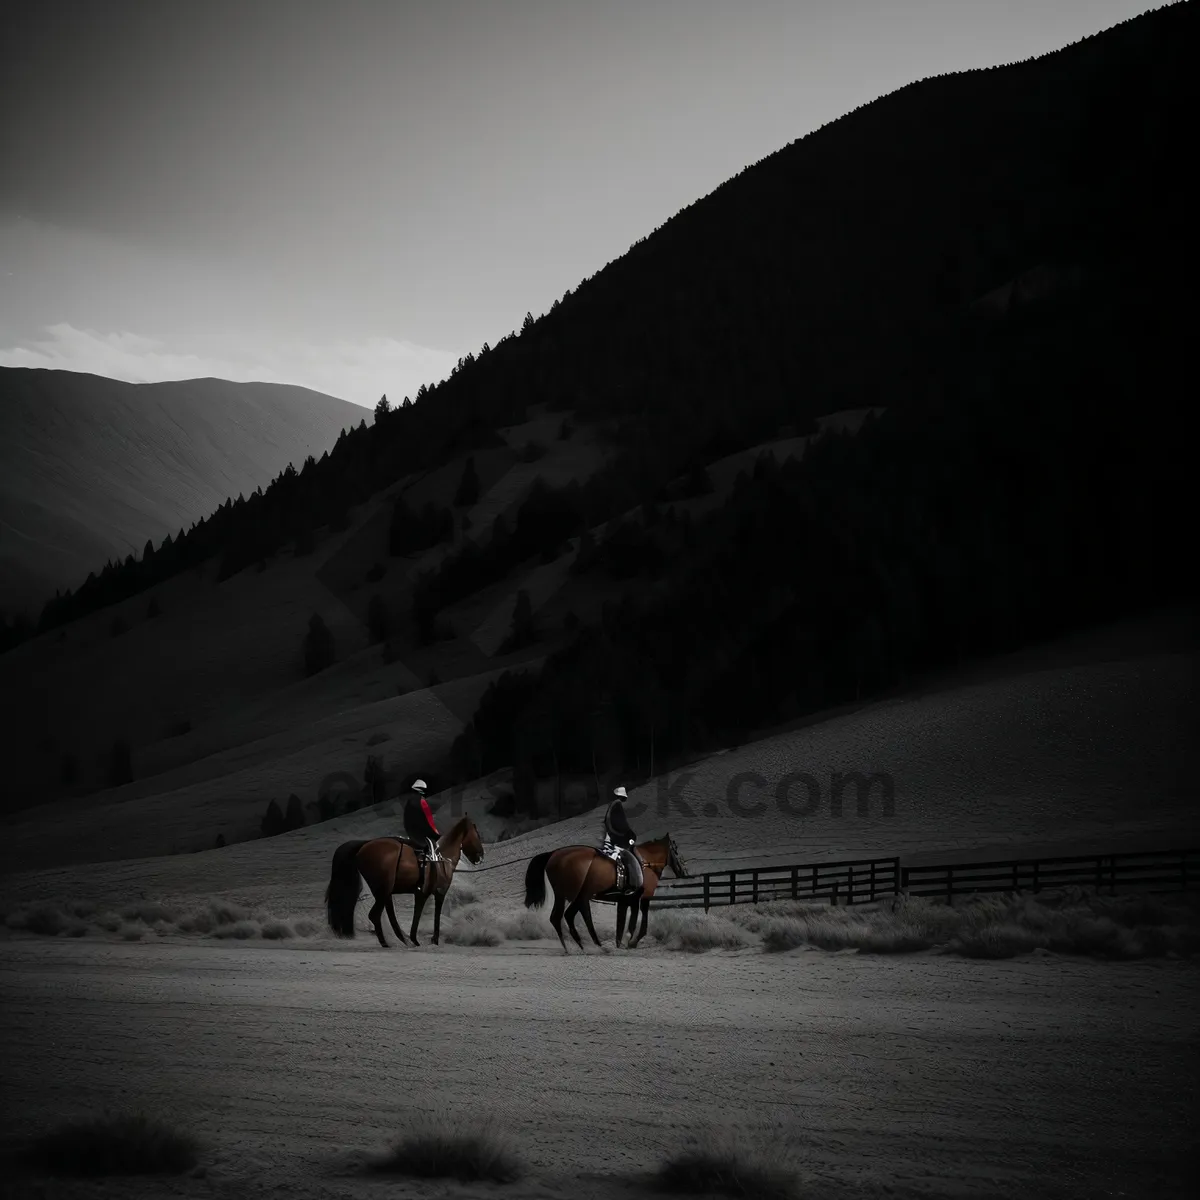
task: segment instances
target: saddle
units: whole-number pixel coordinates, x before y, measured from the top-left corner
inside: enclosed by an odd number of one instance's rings
[[[631,888],[630,881],[638,877],[640,864],[631,850],[611,845],[600,846],[599,853],[614,863],[616,875],[616,885],[602,894],[606,896],[615,897],[626,897],[634,895],[641,890],[641,886]]]
[[[392,835],[394,840],[413,849],[417,861],[418,873],[415,891],[419,893],[424,889],[425,877],[427,869],[434,864],[444,861],[442,856],[436,852],[436,843],[434,843],[434,851],[431,856],[428,840],[423,839],[419,840],[406,836]]]

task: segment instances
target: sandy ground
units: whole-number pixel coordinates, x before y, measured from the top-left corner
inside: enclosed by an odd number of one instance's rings
[[[226,947],[162,943],[136,946],[19,938],[0,943],[3,1135],[10,1142],[58,1120],[139,1104],[191,1128],[209,1143],[205,1177],[167,1184],[126,1182],[104,1185],[113,1196],[289,1194],[295,1196],[563,1195],[570,1175],[573,1195],[623,1196],[692,1132],[721,1124],[786,1145],[814,1195],[1030,1196],[1183,1196],[1189,1150],[1195,1140],[1200,972],[1188,962],[1109,964],[1044,957],[978,964],[928,955],[886,958],[817,952],[672,954],[656,949],[566,957],[554,946],[514,943],[500,952],[446,947],[384,953],[366,946]],[[463,1125],[495,1114],[529,1167],[527,1182],[501,1189],[361,1179],[354,1161],[383,1149],[436,1094]],[[48,1195],[96,1194],[95,1188],[68,1184]]]

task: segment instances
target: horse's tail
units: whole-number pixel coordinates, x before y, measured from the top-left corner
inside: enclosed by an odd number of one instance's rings
[[[545,870],[548,862],[554,852],[546,852],[536,856],[531,860],[525,876],[525,885],[526,889],[525,904],[527,908],[538,908],[544,905],[546,899]]]
[[[354,921],[355,911],[361,890],[361,879],[355,859],[356,854],[366,843],[366,839],[344,842],[334,853],[330,879],[325,895],[327,918],[330,929],[338,936],[351,938],[355,936]]]

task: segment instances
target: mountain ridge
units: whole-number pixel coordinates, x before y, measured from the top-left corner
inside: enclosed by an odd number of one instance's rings
[[[0,369],[0,522],[5,534],[0,552],[5,574],[0,606],[16,609],[46,602],[57,588],[76,586],[87,573],[99,573],[107,560],[139,555],[147,541],[157,541],[203,518],[226,499],[265,485],[287,464],[329,450],[341,430],[364,418],[366,410],[307,388],[263,382],[240,383],[214,378],[135,384],[90,373],[17,367]]]

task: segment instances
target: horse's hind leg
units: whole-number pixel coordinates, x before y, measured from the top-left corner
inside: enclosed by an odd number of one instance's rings
[[[394,905],[393,895],[389,893],[384,904],[389,921],[394,932],[403,945],[407,945],[407,940],[400,927]]]
[[[566,910],[566,920],[569,932],[574,940],[581,950],[584,949],[582,941],[574,926],[574,920],[576,915],[579,911],[581,906],[578,899],[569,905]]]
[[[621,945],[626,921],[627,907],[626,903],[622,901],[618,901],[617,906],[617,926],[615,943],[618,948]],[[631,924],[631,935],[635,925]]]
[[[562,922],[565,905],[565,899],[556,893],[555,900],[550,916],[550,920],[561,943],[565,954],[569,952],[565,941],[562,929]]]
[[[368,914],[370,922],[382,947],[388,948],[388,944],[385,939],[383,933],[380,919],[381,913],[385,906],[385,901],[377,896]]]
[[[604,948],[596,933],[594,926],[591,912],[590,903],[587,899],[583,899],[581,903],[577,902],[583,915],[586,926],[594,943],[599,947]]]

